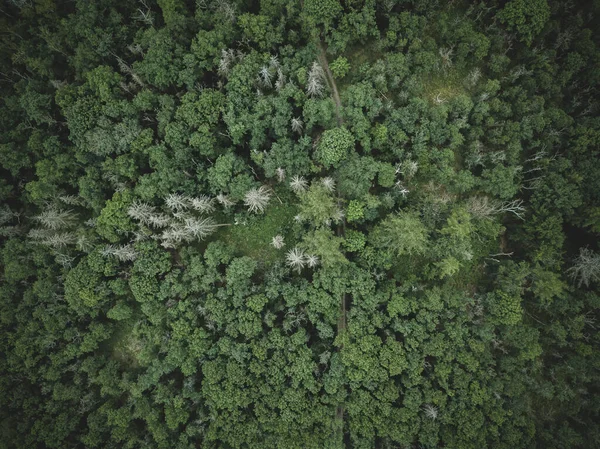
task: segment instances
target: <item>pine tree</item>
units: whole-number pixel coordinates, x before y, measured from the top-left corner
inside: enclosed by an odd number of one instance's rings
[[[307,88],[307,94],[312,97],[320,97],[324,92],[325,87],[324,83],[325,75],[323,70],[321,66],[315,61],[312,66],[308,76]]]
[[[335,190],[335,182],[333,178],[329,177],[326,177],[321,179],[321,182],[326,189],[330,192],[334,192]]]
[[[574,261],[574,265],[567,271],[573,279],[577,281],[580,288],[582,285],[589,286],[590,282],[596,282],[600,281],[600,255],[595,253],[588,248],[580,248],[580,253]]]
[[[262,213],[266,208],[270,200],[271,194],[270,189],[266,186],[262,186],[259,188],[255,188],[246,193],[244,200],[244,204],[249,207],[248,208],[250,212],[258,212]]]
[[[291,268],[300,273],[304,267],[306,263],[306,257],[303,251],[297,247],[295,247],[288,251],[286,255],[286,264]]]
[[[279,235],[273,236],[271,244],[274,248],[279,249],[283,248],[285,245],[283,236]]]
[[[73,225],[76,218],[76,214],[69,210],[67,211],[54,208],[55,207],[51,207],[38,215],[33,217],[33,219],[39,222],[47,228],[51,229],[56,230],[69,227]]]
[[[214,205],[214,200],[206,195],[203,195],[199,197],[191,198],[191,204],[194,209],[202,214],[209,213],[213,212],[215,208]]]
[[[121,261],[132,261],[136,259],[137,255],[132,245],[108,245],[100,252],[104,256],[108,256],[115,257]]]
[[[294,176],[291,181],[290,184],[291,189],[297,194],[299,194],[307,190],[308,184],[305,178],[301,176]]]
[[[291,127],[292,131],[298,134],[301,134],[303,130],[303,121],[298,117],[291,119]]]
[[[177,212],[188,209],[190,207],[190,203],[188,198],[182,195],[178,194],[169,194],[165,199],[165,203],[168,208],[172,210]]]

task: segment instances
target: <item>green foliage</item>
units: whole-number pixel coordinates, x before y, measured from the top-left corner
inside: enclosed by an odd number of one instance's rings
[[[364,203],[360,201],[355,200],[351,200],[348,205],[346,212],[346,217],[348,222],[351,222],[361,220],[364,216]]]
[[[512,296],[499,291],[489,295],[487,299],[489,303],[490,312],[494,318],[499,324],[510,325],[515,325],[522,319],[523,311],[521,305],[521,298],[517,296]]]
[[[92,270],[89,265],[87,260],[83,259],[77,266],[70,270],[64,283],[65,293],[65,299],[72,310],[81,315],[88,314],[92,316],[96,316],[103,305],[108,302],[108,293],[107,289],[102,289],[102,278],[100,274]]]
[[[363,249],[366,243],[366,238],[364,234],[358,231],[352,230],[347,230],[345,236],[343,244],[347,251],[353,252],[357,252]]]
[[[395,184],[396,176],[396,169],[390,164],[381,163],[379,167],[378,178],[378,184],[382,187],[387,188],[391,187]]]
[[[129,319],[132,315],[132,310],[127,304],[121,301],[114,306],[108,310],[106,316],[111,319],[119,321]]]
[[[330,30],[334,22],[342,13],[342,7],[338,0],[308,0],[304,2],[303,9],[307,22],[308,27],[322,26],[325,32]]]
[[[550,17],[550,8],[546,0],[510,0],[498,14],[501,21],[507,24],[509,29],[518,32],[520,40],[530,46],[533,40],[542,30]]]
[[[361,157],[357,155],[351,155],[346,162],[342,165],[338,171],[338,177],[339,191],[346,197],[352,199],[360,199],[365,197],[369,192],[373,184],[373,181],[377,173],[378,167],[377,162],[371,156]]]
[[[131,203],[131,194],[126,191],[124,192],[116,192],[111,200],[107,201],[105,206],[101,211],[96,222],[96,230],[99,235],[111,242],[117,242],[121,240],[125,233],[135,230],[135,223],[127,216],[127,210]]]
[[[317,154],[317,160],[327,166],[338,166],[341,161],[345,159],[354,147],[354,139],[351,133],[346,128],[337,128],[325,131],[322,135],[319,144]]]
[[[337,264],[343,264],[347,263],[347,260],[340,249],[340,246],[343,240],[341,237],[334,236],[332,231],[322,228],[313,231],[305,235],[303,239],[302,246],[308,254],[313,254],[319,257],[320,261],[324,268],[328,268],[336,265]]]
[[[300,194],[300,203],[299,205],[300,217],[315,226],[320,226],[335,218],[338,207],[336,202],[331,193],[322,183],[314,182],[306,192]]]
[[[351,68],[347,58],[341,56],[337,58],[332,62],[331,61],[330,68],[332,73],[335,78],[338,79],[344,78]]]
[[[379,224],[375,227],[369,236],[370,240],[375,247],[384,251],[389,251],[396,256],[411,255],[419,255],[424,253],[427,246],[428,232],[416,213],[412,212],[402,212],[395,214],[391,214]]]
[[[498,2],[263,0],[257,2],[158,0],[154,2],[11,0],[1,7],[0,128],[0,448],[378,448],[413,447],[547,449],[600,447],[597,389],[600,384],[599,311],[600,143],[597,6],[582,1],[510,0]],[[259,187],[271,197],[261,214],[247,211]],[[215,223],[215,233],[203,236],[207,223]]]

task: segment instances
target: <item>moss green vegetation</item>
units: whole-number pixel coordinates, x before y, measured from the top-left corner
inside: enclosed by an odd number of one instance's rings
[[[584,449],[600,447],[600,291],[600,91],[600,3],[578,0],[254,0],[5,0],[0,7],[0,449],[418,449]]]
[[[297,212],[297,207],[289,204],[280,204],[276,198],[266,210],[264,215],[239,219],[236,225],[227,228],[217,236],[219,240],[227,241],[236,254],[250,257],[258,261],[262,264],[268,264],[276,260],[283,260],[285,252],[284,250],[275,248],[271,243],[274,236],[281,235],[284,239],[285,247],[293,246],[294,236],[290,226]]]

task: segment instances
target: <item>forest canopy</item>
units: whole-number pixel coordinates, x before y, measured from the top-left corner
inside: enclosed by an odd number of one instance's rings
[[[571,0],[129,0],[4,0],[0,10],[0,448],[178,448],[351,448],[570,449],[600,447],[600,294],[600,91],[600,2]]]

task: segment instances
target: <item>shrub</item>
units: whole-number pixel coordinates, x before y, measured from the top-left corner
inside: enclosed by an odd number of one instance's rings
[[[327,167],[332,166],[336,167],[349,153],[354,148],[354,139],[351,133],[346,128],[337,128],[325,131],[322,136],[319,145],[317,155],[317,159]]]

